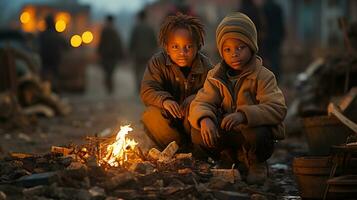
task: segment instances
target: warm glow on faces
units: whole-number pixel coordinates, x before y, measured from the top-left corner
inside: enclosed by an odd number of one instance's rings
[[[181,28],[179,28],[172,32],[168,37],[166,48],[167,53],[173,62],[177,64],[178,66],[182,67],[191,66],[194,59],[196,55],[198,50],[197,45],[190,34],[188,30]]]
[[[242,70],[250,60],[252,56],[252,52],[247,44],[242,41],[238,39],[229,38],[225,40],[223,44],[222,51],[223,58],[225,61],[232,69],[237,70]]]

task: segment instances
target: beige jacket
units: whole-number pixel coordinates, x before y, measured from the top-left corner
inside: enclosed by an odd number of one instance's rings
[[[244,113],[247,119],[247,124],[242,126],[241,128],[253,127],[267,125],[272,127],[273,133],[275,139],[284,139],[284,127],[282,122],[285,117],[287,110],[283,94],[277,85],[274,74],[262,65],[262,59],[257,56],[248,65],[246,69],[240,75],[234,87],[237,88],[232,88],[227,76],[227,65],[222,62],[216,65],[214,69],[210,70],[203,87],[197,94],[191,105],[188,119],[194,128],[200,129],[200,120],[206,117],[210,118],[217,123],[221,121],[217,117],[217,113],[221,112],[227,114],[240,111]],[[238,91],[235,95],[232,91]]]

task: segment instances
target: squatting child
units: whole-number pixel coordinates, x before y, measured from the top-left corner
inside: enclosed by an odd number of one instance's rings
[[[197,91],[202,87],[208,72],[212,67],[212,65],[207,57],[201,53],[201,49],[204,44],[204,26],[196,17],[180,14],[173,16],[168,16],[161,26],[159,37],[159,42],[163,50],[153,56],[148,63],[141,85],[141,98],[146,107],[142,117],[142,121],[147,131],[146,132],[161,149],[174,140],[180,145],[190,144],[190,132],[191,128],[187,119],[189,106]]]
[[[267,178],[267,166],[265,161],[270,157],[273,151],[274,144],[274,140],[284,138],[284,128],[282,122],[286,114],[287,109],[284,97],[281,91],[278,87],[274,74],[262,65],[262,59],[257,54],[258,51],[256,27],[250,18],[243,13],[235,12],[225,17],[218,26],[216,32],[216,41],[218,50],[223,60],[219,63],[208,73],[207,78],[202,89],[198,92],[190,107],[189,117],[189,121],[194,129],[191,135],[193,143],[201,147],[208,152],[214,152],[222,156],[217,159],[227,159],[227,154],[232,162],[239,161],[244,164],[248,170],[247,178],[247,182],[252,183],[261,183]]]

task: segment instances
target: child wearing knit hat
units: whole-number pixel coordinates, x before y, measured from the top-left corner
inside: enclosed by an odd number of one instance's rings
[[[272,154],[275,140],[284,138],[284,127],[282,123],[287,111],[283,94],[278,87],[274,74],[262,65],[262,58],[258,57],[257,32],[255,26],[251,19],[243,13],[235,12],[225,17],[218,26],[216,32],[216,41],[218,50],[223,60],[219,63],[208,73],[204,86],[197,94],[190,107],[189,120],[194,129],[191,134],[193,143],[210,153],[214,153],[219,156],[217,159],[243,163],[248,170],[247,183],[263,183],[268,173],[266,161]]]

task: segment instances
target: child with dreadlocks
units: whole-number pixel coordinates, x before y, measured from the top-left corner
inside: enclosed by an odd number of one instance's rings
[[[212,67],[212,65],[207,57],[202,54],[200,50],[204,44],[204,37],[205,33],[203,24],[195,17],[178,13],[177,15],[167,17],[161,26],[159,37],[159,43],[163,50],[153,56],[149,61],[142,80],[140,93],[143,103],[147,106],[142,116],[142,121],[146,129],[146,132],[157,145],[161,149],[174,140],[180,145],[189,144],[191,127],[187,119],[189,106],[196,93],[202,87],[208,72]]]

